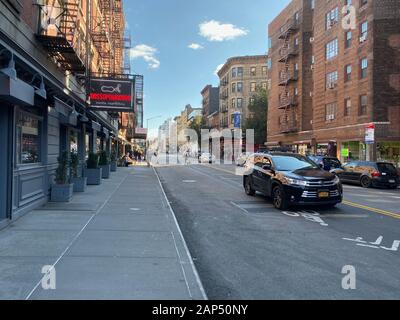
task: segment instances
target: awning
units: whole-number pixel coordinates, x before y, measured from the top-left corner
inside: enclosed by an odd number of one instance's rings
[[[23,81],[17,78],[12,78],[6,74],[0,72],[0,99],[15,104],[27,106],[34,106],[34,100],[35,96],[34,87]]]
[[[78,114],[73,107],[70,106],[61,100],[55,97],[54,98],[54,106],[56,110],[59,114],[59,119],[60,123],[61,123],[68,126],[77,126],[78,120]]]

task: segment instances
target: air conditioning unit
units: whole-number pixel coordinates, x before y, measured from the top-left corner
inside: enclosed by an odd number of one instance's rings
[[[310,43],[312,43],[316,40],[315,39],[314,37],[310,37]]]
[[[367,39],[367,35],[362,35],[364,36],[360,37],[360,41],[359,39],[360,43],[361,43],[365,42]]]
[[[332,82],[330,83],[328,83],[328,88],[331,89],[335,89],[336,87],[336,83]]]
[[[311,64],[311,70],[314,70],[315,66],[314,68],[314,64]]]

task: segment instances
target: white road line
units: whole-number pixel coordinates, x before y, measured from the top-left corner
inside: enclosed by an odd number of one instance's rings
[[[237,204],[233,202],[230,202],[231,204],[239,209],[243,212],[244,212],[248,217],[249,213],[248,211]]]
[[[208,300],[207,296],[200,278],[198,273],[196,267],[193,262],[193,259],[189,250],[178,222],[174,211],[169,201],[157,171],[156,171],[154,167],[152,167],[155,174],[159,183],[161,190],[165,198],[168,207],[170,211],[171,212],[175,223],[179,234],[183,243],[186,253],[190,261],[189,262],[191,266],[202,295],[204,300]],[[181,263],[181,266],[189,292],[189,293],[192,297],[186,277],[186,274],[182,265]],[[176,248],[179,257],[180,259],[179,251],[178,253],[177,247]],[[175,240],[175,236],[174,238],[173,236],[174,242]]]
[[[121,185],[125,182],[128,177],[127,175],[118,185],[116,189],[109,196],[106,200],[98,209],[89,219],[87,222],[79,232],[72,240],[58,258],[51,266],[51,268],[47,272],[51,272],[60,261],[65,255],[80,236],[85,230],[90,223],[100,212],[106,205],[111,198],[119,189]],[[42,282],[46,275],[44,275],[30,292],[26,298],[25,299],[25,300],[29,300],[33,294],[35,292]]]

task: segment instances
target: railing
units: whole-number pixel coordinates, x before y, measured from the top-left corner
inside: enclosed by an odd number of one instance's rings
[[[291,121],[290,120],[286,122],[282,122],[280,125],[280,132],[283,133],[290,133],[297,132],[298,130],[297,120],[296,122],[295,120]]]
[[[290,82],[293,81],[297,81],[298,79],[298,71],[287,71],[289,72],[285,72],[281,73],[279,81],[279,85],[286,85]]]
[[[226,105],[222,105],[220,109],[221,114],[222,113],[224,113],[228,112],[228,106]]]
[[[285,25],[282,26],[280,32],[279,30],[278,37],[279,39],[283,39],[287,37],[288,33],[290,33],[299,29],[300,25],[300,15],[296,20],[296,17],[293,17],[286,22]]]
[[[222,100],[226,100],[228,97],[228,93],[224,92],[226,93],[220,93],[220,99]]]
[[[289,106],[296,106],[298,103],[298,97],[294,95],[290,95],[292,96],[285,96],[280,99],[279,104],[279,108],[285,108]]]
[[[289,57],[298,55],[299,51],[299,46],[292,46],[294,47],[284,48],[284,47],[279,50],[279,62],[281,62],[286,61]]]

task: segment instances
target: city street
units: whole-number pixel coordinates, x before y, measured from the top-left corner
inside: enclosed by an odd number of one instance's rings
[[[366,189],[356,186],[345,185],[345,202],[334,209],[306,208],[292,208],[287,212],[281,212],[273,208],[270,200],[260,195],[251,198],[245,194],[242,185],[242,177],[234,175],[235,167],[226,165],[194,165],[190,166],[160,167],[156,169],[177,218],[209,299],[399,299],[400,276],[398,270],[400,259],[399,245],[400,201],[400,190]],[[342,285],[342,269],[346,266],[354,266],[356,273],[356,290],[343,290]]]

